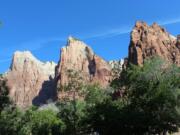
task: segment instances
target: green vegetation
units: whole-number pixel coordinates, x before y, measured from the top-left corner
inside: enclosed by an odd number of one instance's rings
[[[0,126],[0,134],[5,135],[32,135],[30,134],[37,135],[58,135],[62,133],[65,128],[65,126],[63,122],[57,117],[57,113],[51,110],[40,110],[33,108],[30,109],[25,112],[23,112],[14,107],[7,107],[9,108],[4,108],[6,109],[2,111],[0,117],[0,125],[4,125],[2,126]]]
[[[125,71],[121,75],[121,77],[113,82],[113,86],[119,90],[115,92],[114,98],[109,100],[105,100],[102,104],[97,104],[91,115],[90,119],[94,120],[92,125],[95,130],[96,128],[101,135],[117,134],[129,135],[133,134],[137,135],[154,134],[163,134],[176,132],[180,126],[180,110],[179,112],[180,104],[180,79],[179,75],[180,73],[180,69],[173,65],[169,65],[160,59],[159,58],[153,59],[145,62],[143,67],[132,65]],[[117,98],[118,93],[123,93],[123,96],[119,96],[122,98]]]
[[[33,107],[25,111],[19,110],[7,100],[7,93],[1,94],[0,97],[2,106],[0,116],[0,135],[75,135],[89,135],[94,133],[98,133],[101,135],[141,135],[164,134],[177,132],[180,127],[180,69],[174,65],[170,65],[159,58],[153,58],[153,59],[146,61],[143,67],[131,65],[121,73],[120,77],[114,80],[111,85],[114,88],[103,89],[96,85],[85,85],[79,73],[69,69],[68,73],[70,78],[69,83],[60,90],[62,92],[68,92],[72,93],[71,98],[64,98],[55,104],[55,109],[43,107],[37,108],[38,107]],[[1,83],[1,90],[4,88],[5,84]]]
[[[8,106],[12,103],[11,102],[8,96],[8,89],[6,85],[6,80],[3,80],[0,76],[0,113],[4,108],[4,107]]]
[[[128,106],[129,117],[131,117],[131,123],[134,127],[133,131],[138,130],[144,133],[158,134],[162,133],[173,132],[177,131],[180,125],[180,111],[179,113],[180,105],[180,69],[174,65],[169,65],[164,61],[159,58],[154,58],[145,62],[144,67],[132,66],[125,72],[124,76],[120,82],[121,82],[126,86],[128,99],[130,103]],[[132,123],[136,123],[135,125]]]
[[[20,134],[25,135],[33,134],[34,135],[57,135],[62,133],[65,128],[65,126],[61,119],[58,119],[57,114],[58,113],[52,110],[37,110],[31,109],[27,111],[26,111],[25,115],[22,118],[22,122],[23,124],[20,131]]]
[[[22,126],[21,122],[22,118],[21,120],[22,116],[22,112],[16,108],[12,106],[10,106],[6,108],[5,107],[3,111],[1,111],[0,116],[0,135],[21,135],[19,134],[18,134]]]

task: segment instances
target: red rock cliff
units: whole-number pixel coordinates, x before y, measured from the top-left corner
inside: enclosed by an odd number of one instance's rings
[[[95,54],[90,47],[89,47],[84,43],[83,42],[71,37],[69,37],[67,46],[62,48],[61,51],[61,57],[58,65],[56,69],[56,77],[58,81],[57,85],[61,86],[67,83],[68,81],[68,76],[66,71],[70,69],[70,70],[74,70],[79,72],[83,78],[84,81],[88,83],[98,83],[102,86],[104,87],[108,85],[111,79],[111,66],[104,60]]]
[[[131,33],[131,39],[129,47],[129,57],[128,55],[129,62],[133,63],[134,64],[141,65],[143,64],[145,59],[154,56],[159,56],[164,59],[170,62],[170,63],[174,63],[180,66],[180,42],[179,38],[177,38],[169,34],[166,30],[155,23],[150,26],[143,22],[137,22]]]

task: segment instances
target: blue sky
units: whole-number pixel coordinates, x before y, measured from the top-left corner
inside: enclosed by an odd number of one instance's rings
[[[129,33],[137,20],[141,20],[146,21],[149,25],[153,22],[157,22],[168,30],[171,34],[176,35],[180,32],[180,12],[179,8],[180,2],[179,0],[0,0],[0,19],[3,23],[0,29],[0,73],[4,72],[9,68],[14,51],[19,50],[30,50],[39,59],[43,61],[52,60],[56,62],[59,60],[60,48],[66,44],[67,37],[70,35],[74,36],[82,40],[92,47],[97,54],[107,60],[118,59],[128,56]]]

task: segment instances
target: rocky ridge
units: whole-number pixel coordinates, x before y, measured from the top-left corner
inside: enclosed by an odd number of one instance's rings
[[[180,66],[180,37],[178,36],[177,38],[169,34],[165,29],[161,27],[156,23],[154,23],[150,26],[149,26],[144,22],[137,21],[131,33],[131,38],[129,48],[129,57],[128,55],[129,62],[134,63],[132,64],[142,65],[144,62],[144,60],[153,56],[158,56],[162,58],[171,63],[178,64],[176,65]]]

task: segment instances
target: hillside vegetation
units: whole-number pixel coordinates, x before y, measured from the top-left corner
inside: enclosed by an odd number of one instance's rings
[[[159,58],[154,58],[146,61],[144,66],[139,66],[131,65],[121,73],[119,77],[115,79],[111,82],[111,87],[104,89],[97,85],[86,85],[82,84],[77,72],[75,71],[69,71],[71,79],[64,90],[72,93],[72,98],[63,98],[62,100],[39,107],[35,107],[33,106],[26,110],[22,110],[16,107],[16,105],[12,103],[8,97],[8,89],[4,80],[1,80],[0,85],[0,135],[88,135],[92,134],[109,135],[139,135],[164,134],[177,132],[180,126],[180,68],[174,65],[170,65]]]

